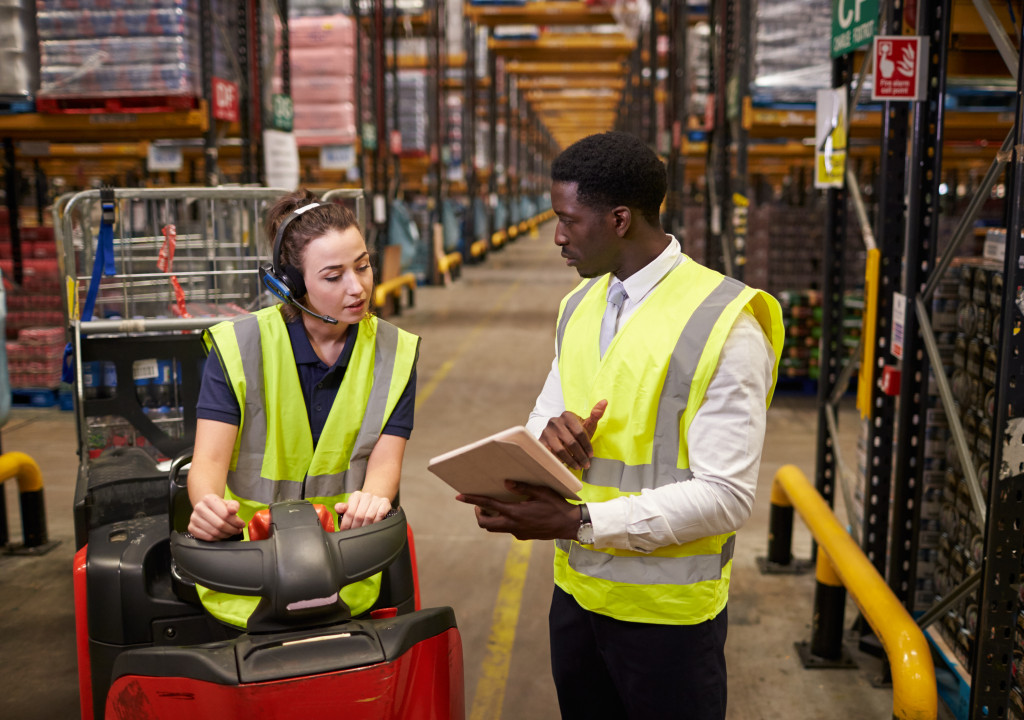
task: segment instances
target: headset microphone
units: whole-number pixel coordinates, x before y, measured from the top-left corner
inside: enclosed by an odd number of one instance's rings
[[[293,299],[292,303],[301,310],[329,324],[338,324],[338,320],[330,316],[319,314],[306,307]]]

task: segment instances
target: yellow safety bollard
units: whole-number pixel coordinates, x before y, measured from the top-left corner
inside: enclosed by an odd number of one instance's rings
[[[816,567],[816,583],[813,610],[811,639],[809,643],[803,642],[796,643],[796,647],[805,668],[856,668],[856,664],[843,646],[844,621],[846,598],[846,590],[826,552],[818,549]]]
[[[42,475],[37,463],[27,454],[19,452],[8,452],[0,456],[0,484],[15,477],[18,482],[20,502],[23,542],[21,546],[7,548],[10,554],[44,554],[60,543],[48,541],[45,512]],[[0,545],[7,546],[9,538],[5,511],[0,514]]]

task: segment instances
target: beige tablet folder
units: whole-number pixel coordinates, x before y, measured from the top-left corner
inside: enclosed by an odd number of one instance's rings
[[[434,458],[428,464],[428,469],[461,493],[487,496],[504,501],[519,501],[525,497],[507,491],[504,480],[514,480],[549,487],[566,498],[579,500],[577,493],[582,487],[581,482],[538,440],[522,426],[516,426]]]

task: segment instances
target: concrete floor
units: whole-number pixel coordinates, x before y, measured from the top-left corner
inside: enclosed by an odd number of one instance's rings
[[[542,720],[559,717],[549,670],[546,616],[551,588],[551,543],[519,543],[506,536],[486,534],[476,526],[471,509],[453,500],[454,492],[425,469],[430,457],[527,419],[553,356],[553,331],[558,299],[578,281],[574,271],[565,267],[551,241],[553,224],[546,224],[537,238],[524,238],[493,254],[481,265],[465,268],[461,279],[447,288],[419,288],[414,307],[392,321],[422,336],[416,428],[406,454],[401,497],[415,532],[423,606],[451,605],[456,610],[464,648],[467,716],[476,719]],[[878,719],[892,717],[892,690],[871,686],[881,667],[877,659],[854,652],[861,665],[855,670],[803,670],[793,644],[810,638],[814,576],[763,576],[755,561],[766,552],[770,480],[777,467],[792,462],[811,475],[814,467],[815,399],[807,396],[779,394],[772,409],[754,516],[738,536],[730,607],[731,624],[727,649],[730,677],[729,720]],[[79,717],[71,581],[73,543],[71,509],[77,457],[73,414],[57,409],[15,409],[2,433],[3,451],[23,450],[38,460],[44,475],[50,537],[62,544],[41,558],[0,555],[0,717],[22,720]],[[843,408],[840,418],[846,462],[852,462],[858,423],[852,408]],[[21,540],[15,483],[5,483],[12,540]],[[810,555],[810,536],[798,520],[793,548],[798,558]],[[848,626],[856,614],[851,601],[846,615]]]

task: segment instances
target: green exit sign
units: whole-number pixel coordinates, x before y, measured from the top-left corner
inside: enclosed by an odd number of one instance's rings
[[[832,0],[832,36],[831,55],[834,59],[870,42],[875,34],[879,11],[879,0]]]

